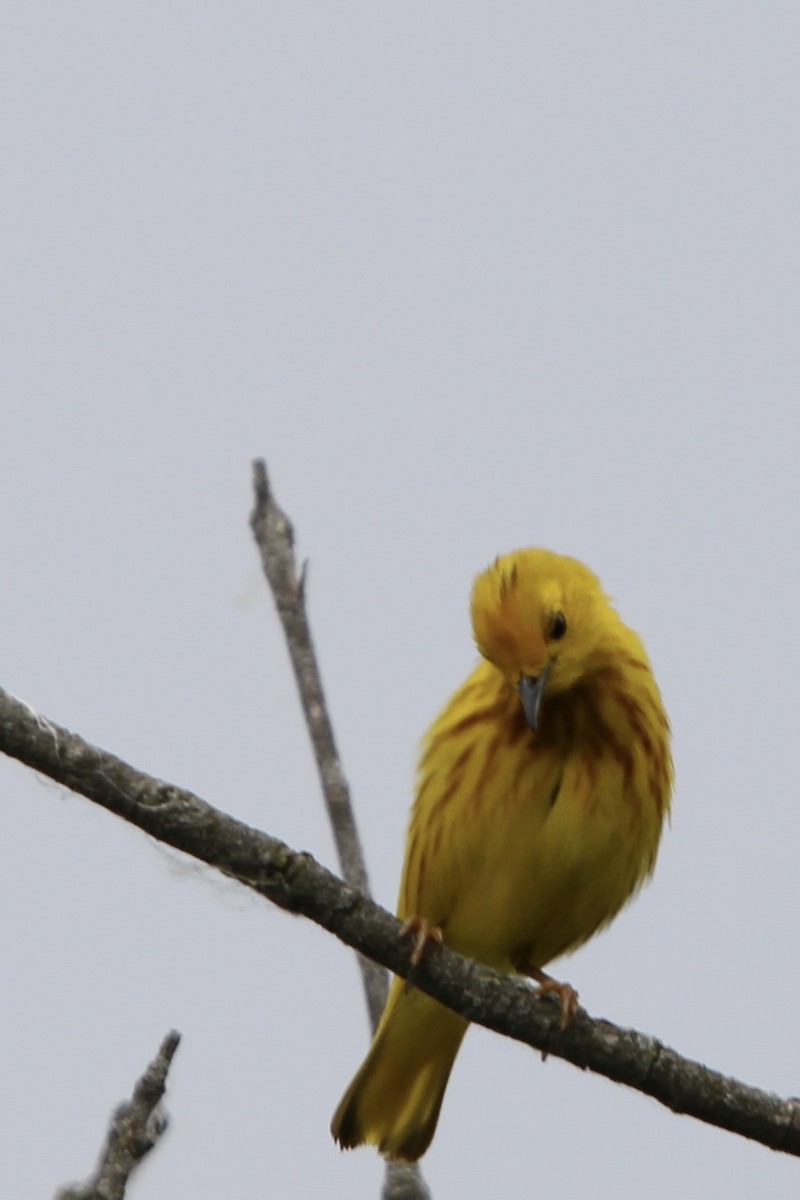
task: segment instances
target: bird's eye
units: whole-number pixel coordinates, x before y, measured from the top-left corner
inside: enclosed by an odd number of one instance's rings
[[[553,640],[560,640],[565,634],[567,630],[567,622],[564,614],[559,612],[553,619],[550,631],[550,638]]]

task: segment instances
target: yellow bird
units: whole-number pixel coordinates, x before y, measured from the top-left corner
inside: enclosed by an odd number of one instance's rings
[[[499,558],[475,580],[471,608],[474,637],[483,659],[446,706],[424,738],[397,912],[419,934],[418,949],[433,935],[458,952],[502,971],[527,975],[561,996],[563,1019],[570,1019],[578,1000],[572,989],[549,978],[541,968],[580,945],[608,923],[652,873],[664,820],[669,810],[673,776],[668,721],[645,649],[638,635],[623,623],[594,574],[579,561],[541,549],[523,549]],[[332,1134],[343,1148],[374,1143],[387,1158],[414,1161],[424,1153],[433,1137],[449,1075],[468,1022],[397,977],[371,1047],[332,1119]]]

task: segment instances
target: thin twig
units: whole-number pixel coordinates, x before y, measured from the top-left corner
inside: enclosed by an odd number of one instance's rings
[[[305,606],[305,564],[298,574],[295,558],[293,526],[276,502],[270,488],[265,462],[259,459],[253,462],[255,502],[250,523],[284,632],[319,775],[344,879],[364,894],[370,895],[367,873],[351,803],[349,789],[340,760],[326,703],[314,646]],[[376,1028],[386,1000],[387,988],[386,973],[362,956],[360,962],[372,1029]]]
[[[135,1086],[131,1100],[122,1103],[113,1114],[98,1164],[92,1176],[83,1183],[67,1186],[57,1193],[56,1200],[122,1200],[131,1173],[157,1143],[167,1128],[168,1118],[159,1106],[165,1091],[167,1074],[181,1036],[173,1030],[165,1038],[157,1054]]]
[[[783,1098],[743,1084],[686,1058],[649,1036],[589,1017],[582,1009],[568,1029],[559,1030],[559,1004],[533,1000],[529,986],[464,958],[444,946],[434,946],[415,968],[411,964],[412,948],[397,919],[318,864],[310,855],[293,851],[283,843],[232,818],[188,792],[148,776],[36,713],[31,707],[0,689],[0,750],[139,827],[156,838],[208,864],[290,912],[306,916],[344,941],[472,1021],[645,1093],[676,1112],[687,1114],[791,1155],[800,1156],[800,1099]]]
[[[357,829],[348,786],[339,755],[326,702],[305,604],[306,563],[298,573],[294,550],[294,533],[292,523],[278,505],[271,490],[265,462],[259,458],[252,463],[255,501],[250,523],[283,629],[317,766],[344,880],[367,896],[371,895],[364,856]],[[430,1194],[417,1166],[389,1163],[387,1167],[382,1194],[383,1200],[429,1200]],[[386,972],[370,959],[358,954],[371,1028],[375,1031],[385,1004],[388,988]]]

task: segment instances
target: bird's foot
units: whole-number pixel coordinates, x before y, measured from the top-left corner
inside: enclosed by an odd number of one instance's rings
[[[523,972],[539,984],[536,993],[537,997],[552,994],[558,997],[560,1004],[560,1010],[559,1027],[564,1031],[573,1021],[578,1011],[578,993],[571,985],[554,979],[539,968],[529,967]]]
[[[418,966],[431,942],[439,945],[443,945],[443,933],[441,927],[430,924],[425,918],[413,916],[407,919],[402,926],[401,937],[407,938],[413,935],[414,943],[411,958],[412,967]]]

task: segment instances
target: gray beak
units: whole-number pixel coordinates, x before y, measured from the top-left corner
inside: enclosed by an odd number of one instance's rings
[[[531,729],[535,731],[537,728],[541,703],[549,672],[549,666],[546,666],[537,677],[524,676],[520,679],[519,690],[522,704],[526,719]]]

